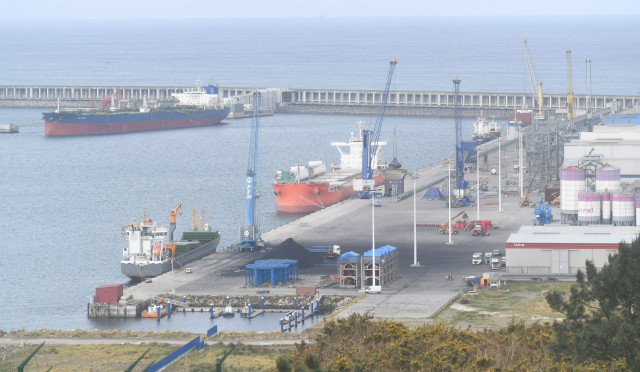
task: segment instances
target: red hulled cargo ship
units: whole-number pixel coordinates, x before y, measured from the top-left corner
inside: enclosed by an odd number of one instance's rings
[[[362,160],[362,122],[357,122],[358,135],[351,134],[350,140],[346,142],[332,142],[331,145],[336,146],[341,155],[340,164],[334,164],[331,171],[327,172],[326,165],[321,161],[312,161],[304,165],[293,166],[288,170],[277,172],[272,186],[275,194],[277,211],[285,213],[308,213],[316,211],[349,198],[354,194],[353,186],[354,180],[361,178]],[[378,151],[373,160],[373,169],[381,169],[387,166],[382,161],[381,151]],[[385,182],[382,174],[375,174],[373,178],[377,187]],[[378,145],[386,145],[386,142],[379,142]]]

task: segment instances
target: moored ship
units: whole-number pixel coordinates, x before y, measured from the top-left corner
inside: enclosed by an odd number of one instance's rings
[[[194,90],[172,95],[179,101],[175,106],[152,107],[148,106],[145,98],[142,107],[136,107],[135,103],[124,102],[126,106],[122,107],[118,89],[110,98],[103,101],[101,109],[69,109],[43,113],[46,136],[65,136],[111,134],[156,130],[208,126],[219,124],[229,114],[229,110],[219,104],[217,87],[213,86],[201,87],[199,83]]]
[[[123,235],[128,241],[128,245],[123,250],[123,255],[121,263],[121,269],[122,273],[133,279],[141,279],[154,277],[169,271],[174,267],[180,267],[215,252],[220,239],[220,233],[216,230],[211,229],[208,224],[195,223],[196,219],[194,210],[194,224],[193,231],[184,231],[181,240],[172,241],[172,235],[175,224],[175,213],[179,206],[172,211],[171,230],[157,226],[153,220],[147,219],[146,214],[143,221],[139,221],[122,227],[124,230]]]
[[[362,122],[357,122],[358,135],[351,134],[350,140],[346,142],[332,142],[331,145],[336,147],[340,153],[340,164],[334,164],[331,171],[327,172],[325,164],[321,161],[311,161],[306,164],[294,166],[287,170],[277,171],[272,187],[274,191],[276,200],[276,211],[286,213],[308,213],[316,211],[349,198],[354,194],[353,185],[354,179],[361,177],[362,167]],[[378,151],[373,160],[373,169],[381,169],[387,166],[383,161],[381,151]],[[382,174],[375,174],[373,178],[376,186],[385,182]],[[386,145],[386,142],[379,142],[378,145]]]
[[[478,144],[481,144],[497,138],[501,135],[501,130],[496,121],[494,120],[490,121],[485,118],[481,115],[474,123],[474,129],[472,137]]]

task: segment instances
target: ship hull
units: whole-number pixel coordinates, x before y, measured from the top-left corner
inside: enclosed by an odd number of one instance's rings
[[[219,124],[229,113],[229,109],[189,110],[182,110],[155,110],[145,113],[138,112],[122,113],[76,113],[64,112],[58,113],[52,112],[43,114],[45,122],[45,136],[72,136],[129,133],[133,132],[208,126]]]
[[[276,198],[276,211],[283,213],[297,213],[301,214],[314,212],[322,209],[351,197],[354,193],[352,184],[339,189],[329,191],[329,183],[288,183],[284,184],[274,184],[272,185]],[[374,177],[376,187],[384,182],[384,178],[381,174]]]
[[[156,261],[150,262],[145,260],[136,262],[129,261],[122,261],[121,266],[121,272],[125,275],[133,279],[143,279],[158,276],[164,273],[171,271],[172,267],[171,259],[166,259],[161,261]],[[173,268],[179,268],[215,252],[221,237],[219,235],[216,239],[204,244],[196,249],[182,255],[175,257],[173,264]]]

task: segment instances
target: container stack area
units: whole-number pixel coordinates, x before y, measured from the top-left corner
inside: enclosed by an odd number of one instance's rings
[[[251,264],[246,265],[245,269],[245,286],[259,286],[266,282],[270,282],[270,286],[275,286],[279,284],[285,284],[298,279],[298,260],[282,259],[270,259],[266,260],[258,260]]]

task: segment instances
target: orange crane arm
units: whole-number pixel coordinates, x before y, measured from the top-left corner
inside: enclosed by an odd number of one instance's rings
[[[170,223],[176,224],[176,217],[180,208],[182,204],[180,202],[170,213]],[[180,214],[181,216],[181,213]]]

